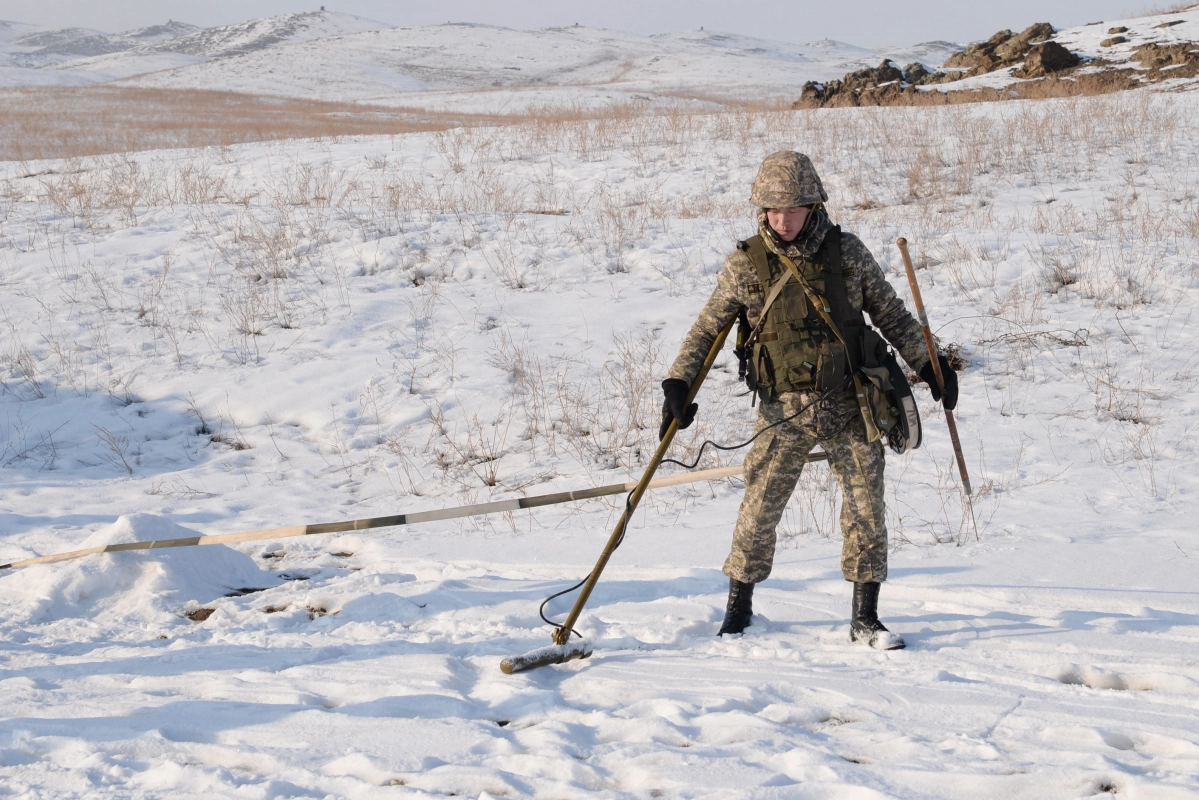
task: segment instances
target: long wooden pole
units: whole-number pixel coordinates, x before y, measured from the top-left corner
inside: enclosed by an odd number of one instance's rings
[[[285,538],[338,532],[357,531],[528,509],[625,493],[637,487],[639,480],[587,489],[496,501],[401,515],[204,536],[115,544],[31,558],[0,565],[1,570],[74,559],[99,553],[210,545]],[[647,488],[654,489],[741,475],[742,464],[657,478],[650,482]],[[808,455],[808,461],[827,459],[827,453],[817,452]]]
[[[934,374],[942,397],[944,397],[945,385],[938,355],[912,261],[909,253],[906,239],[901,237],[896,243],[901,253],[926,344],[929,353]],[[967,497],[972,496],[972,489],[953,413],[946,407],[944,411],[960,475]]]
[[[573,627],[599,579],[610,558],[622,540],[633,513],[651,482],[654,474],[678,430],[678,420],[674,419],[669,425],[637,486],[633,489],[625,508],[597,562],[580,591],[575,603],[566,619],[553,635],[555,645],[563,646],[569,642]],[[690,386],[684,407],[689,406],[694,400],[702,384],[721,349],[736,319],[734,317],[717,335],[701,368]]]

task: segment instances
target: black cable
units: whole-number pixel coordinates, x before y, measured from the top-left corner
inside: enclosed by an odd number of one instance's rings
[[[545,608],[548,603],[561,596],[574,591],[584,585],[591,577],[592,573],[589,573],[585,578],[573,586],[548,597],[542,602],[539,608],[539,614],[542,620],[556,630],[561,630],[563,626],[556,623],[549,619],[545,614]],[[580,634],[572,628],[571,633],[582,638]]]
[[[539,608],[539,615],[544,622],[552,627],[557,631],[562,629],[564,625],[559,625],[548,618],[545,614],[545,608],[548,603],[559,597],[570,593],[580,588],[590,580],[594,570],[579,582],[572,586],[548,597],[542,602]],[[614,553],[623,543],[629,522],[631,522],[632,513],[631,498],[636,489],[635,488],[626,495],[626,501],[624,515],[625,522],[621,530],[620,535],[610,552]],[[583,638],[573,627],[570,632],[576,636]]]
[[[740,444],[728,446],[721,445],[711,440],[705,440],[701,446],[695,461],[689,464],[673,459],[663,459],[661,463],[675,464],[689,470],[694,468],[699,464],[705,449],[709,446],[721,451],[730,451],[740,449],[751,444],[767,431],[791,421],[795,419],[817,404],[822,404],[848,384],[850,377],[847,376],[841,383],[833,387],[792,414],[763,428],[748,440]],[[816,437],[820,440],[827,440],[839,434],[845,426],[839,430],[827,435]]]
[[[724,446],[710,440],[704,442],[694,463],[689,464],[673,459],[664,459],[659,463],[671,463],[693,470],[702,457],[705,448],[710,445],[718,450],[727,451],[740,449],[752,443],[768,430],[793,420],[815,405],[825,402],[849,383],[848,375],[843,382],[833,387],[791,415],[765,427],[744,443],[732,446]],[[545,615],[545,607],[553,600],[577,590],[590,580],[594,570],[575,585],[551,595],[543,600],[539,607],[539,615],[543,622],[557,630],[561,630],[564,626],[554,622]],[[620,535],[612,549],[612,554],[620,547],[624,540],[628,525],[631,521],[632,513],[631,498],[636,489],[627,493],[624,516],[625,522],[621,530]],[[818,438],[827,439],[840,433],[840,429],[833,434]],[[570,632],[576,636],[583,638],[573,627]]]

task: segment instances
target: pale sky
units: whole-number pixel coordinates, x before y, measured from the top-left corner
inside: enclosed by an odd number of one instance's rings
[[[397,25],[422,25],[449,22],[478,22],[520,29],[579,24],[647,34],[703,28],[799,43],[827,37],[863,46],[906,45],[932,40],[969,41],[987,38],[1001,28],[1020,30],[1035,22],[1049,22],[1059,28],[1136,15],[1150,10],[1153,0],[1008,0],[999,3],[980,0],[926,0],[917,4],[883,0],[761,1],[697,0],[457,0],[448,3],[425,0],[386,2],[380,0],[327,0],[325,9],[349,13]],[[320,8],[320,3],[271,0],[121,0],[114,2],[85,0],[0,0],[0,20],[19,21],[47,27],[82,27],[114,32],[147,26],[172,18],[206,27],[235,23],[255,18]]]

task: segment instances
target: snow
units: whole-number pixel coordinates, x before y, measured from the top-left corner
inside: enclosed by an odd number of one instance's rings
[[[178,608],[190,602],[199,605],[241,590],[269,588],[282,582],[276,574],[262,572],[250,557],[222,545],[211,545],[189,550],[175,549],[140,553],[107,553],[64,564],[31,566],[12,575],[4,584],[8,594],[10,633],[26,626],[83,618],[102,624],[159,624],[178,621]],[[133,514],[119,517],[116,522],[91,534],[80,545],[80,549],[123,543],[194,537],[200,534],[152,514]]]
[[[958,48],[944,42],[892,51],[871,50],[829,40],[797,45],[713,32],[646,36],[582,27],[520,31],[481,25],[441,25],[395,29],[273,48],[172,72],[141,77],[135,85],[177,88],[219,84],[240,92],[299,96],[310,90],[323,99],[347,99],[430,107],[429,92],[454,92],[451,99],[433,107],[465,110],[492,109],[494,89],[505,88],[503,99],[513,110],[536,105],[547,87],[577,86],[603,90],[611,100],[665,96],[700,88],[714,98],[743,97],[748,86],[761,97],[795,94],[806,80],[839,77],[847,71],[877,65],[884,57],[919,57],[938,64]]]
[[[80,85],[117,80],[150,72],[163,71],[295,42],[324,39],[382,29],[390,26],[352,15],[324,11],[295,13],[207,29],[176,21],[111,35],[98,31],[78,29],[44,30],[31,26],[0,21],[0,85]]]
[[[44,30],[17,23],[0,22],[0,86],[108,83],[180,89],[216,89],[251,94],[368,102],[459,113],[514,113],[545,106],[600,106],[632,101],[674,102],[679,95],[720,101],[797,96],[804,82],[841,78],[844,74],[892,60],[902,66],[916,61],[933,70],[965,45],[943,41],[872,49],[830,40],[792,43],[704,30],[645,36],[582,26],[526,30],[462,23],[404,28],[339,12],[299,12],[206,30],[178,22],[114,35],[78,29]],[[1149,42],[1199,41],[1199,9],[1168,14],[1109,21],[1060,30],[1056,39],[1070,50],[1125,66],[1134,48]],[[1010,68],[929,88],[929,92],[1001,87],[1016,81]],[[1128,43],[1105,48],[1099,45],[1113,26],[1129,27]]]
[[[1075,28],[1060,32],[1057,37],[1059,43],[1071,50],[1093,58],[1102,57],[1113,60],[1126,60],[1137,47],[1152,42],[1167,45],[1183,41],[1199,41],[1199,7],[1173,13],[1110,21]],[[1125,37],[1128,42],[1101,48],[1100,43],[1117,35]],[[1125,27],[1130,30],[1120,34],[1109,33],[1110,28]],[[1164,27],[1168,23],[1180,23]]]
[[[728,582],[720,573],[742,488],[735,480],[655,491],[644,502],[576,627],[596,648],[591,658],[507,677],[499,660],[551,643],[537,605],[590,571],[621,509],[619,498],[460,521],[232,545],[114,553],[0,573],[7,601],[0,610],[0,773],[6,793],[35,797],[548,797],[957,798],[1194,797],[1199,795],[1199,629],[1194,318],[1199,300],[1199,98],[1142,91],[1104,97],[952,107],[636,115],[391,137],[280,142],[0,166],[0,562],[106,543],[204,535],[396,514],[619,482],[638,477],[656,441],[659,381],[734,240],[752,233],[747,191],[762,155],[784,146],[808,151],[822,173],[835,219],[861,236],[906,298],[895,238],[908,237],[937,335],[965,346],[958,423],[975,487],[974,526],[963,506],[941,411],[917,388],[926,435],[921,450],[887,459],[891,569],[879,610],[909,649],[884,653],[848,643],[849,588],[840,575],[836,496],[826,466],[810,467],[783,522],[774,574],[755,591],[755,621],[743,637],[716,638]],[[527,56],[543,74],[639,39],[594,31],[516,32],[478,28],[459,33],[465,42],[508,36],[496,59]],[[700,440],[744,441],[753,416],[726,351],[701,392],[699,416],[671,454],[694,453]],[[738,50],[738,65],[767,61],[753,43],[680,35],[654,44],[675,53]],[[573,88],[567,75],[546,90],[586,99],[607,67],[597,65]],[[709,80],[709,67],[630,82]],[[336,43],[413,35],[397,29],[330,39]],[[570,58],[542,54],[550,41],[576,43]],[[499,104],[523,102],[519,86],[491,93]]]
[[[2,85],[80,84],[131,79],[133,85],[172,88],[213,89],[259,94],[413,105],[432,110],[515,111],[544,104],[607,104],[652,96],[670,100],[676,92],[701,90],[714,98],[742,98],[747,87],[766,97],[795,94],[805,80],[838,78],[847,71],[876,66],[885,58],[938,65],[960,46],[945,41],[875,50],[829,40],[792,44],[727,33],[697,31],[645,36],[581,26],[524,31],[481,25],[459,24],[398,28],[337,12],[306,12],[191,32],[181,29],[162,41],[143,45],[135,32],[111,36],[88,31],[111,52],[54,56],[47,69],[35,72],[0,64]],[[44,30],[39,36],[78,41],[81,33]],[[0,55],[14,51],[11,45],[0,45]]]

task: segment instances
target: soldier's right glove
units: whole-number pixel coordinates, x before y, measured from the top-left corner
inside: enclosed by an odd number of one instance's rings
[[[664,394],[664,400],[662,412],[662,421],[659,432],[659,440],[664,438],[672,420],[678,420],[680,429],[685,429],[691,425],[698,409],[698,404],[694,403],[687,406],[686,402],[690,384],[680,379],[666,379],[661,383]]]
[[[938,354],[938,361],[945,384],[944,400],[937,384],[931,361],[927,363],[921,368],[919,375],[928,385],[934,400],[941,400],[944,408],[951,411],[956,407],[958,396],[958,386],[956,374],[950,366],[946,356]]]

